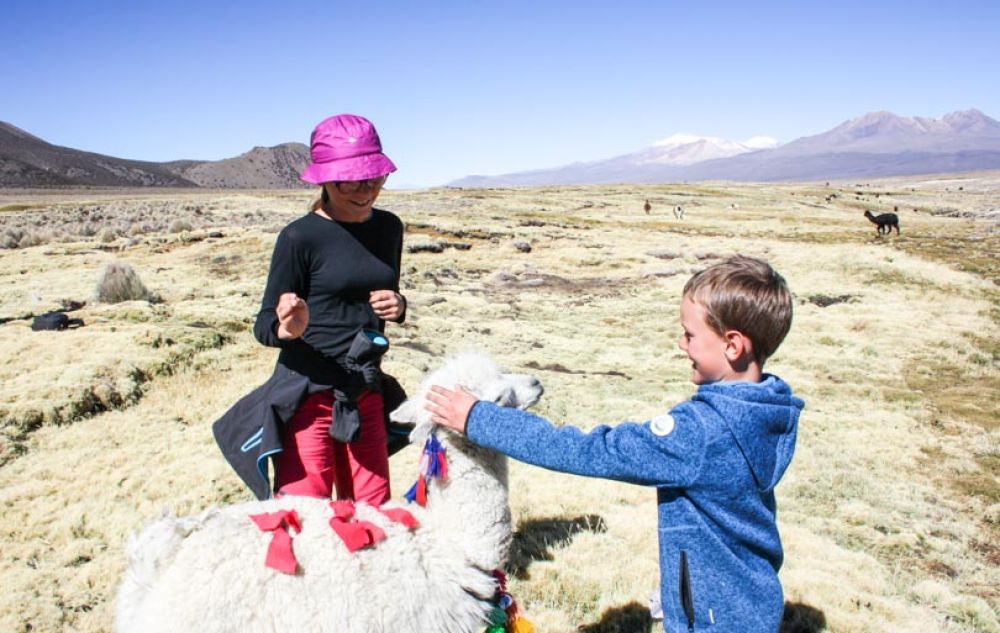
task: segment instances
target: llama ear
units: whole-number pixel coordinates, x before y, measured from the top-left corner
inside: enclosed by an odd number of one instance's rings
[[[429,414],[424,409],[424,398],[420,397],[414,397],[406,400],[398,407],[389,414],[390,420],[394,422],[405,424],[417,424],[429,418]]]

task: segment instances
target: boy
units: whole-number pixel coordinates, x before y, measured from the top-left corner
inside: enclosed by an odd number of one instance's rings
[[[706,630],[745,633],[773,633],[778,630],[783,612],[783,596],[777,573],[784,558],[776,525],[774,488],[792,458],[802,402],[779,377],[762,373],[764,363],[776,350],[790,328],[793,304],[785,280],[764,261],[737,255],[694,275],[684,287],[681,309],[682,336],[677,343],[692,361],[692,381],[700,387],[691,399],[642,424],[627,422],[614,427],[601,425],[586,434],[573,427],[557,428],[538,416],[476,400],[470,393],[435,387],[426,405],[435,423],[466,433],[472,441],[532,464],[559,471],[657,487],[658,500],[660,587],[664,629],[669,633]]]

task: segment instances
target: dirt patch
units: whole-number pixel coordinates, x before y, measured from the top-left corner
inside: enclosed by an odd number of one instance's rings
[[[506,232],[482,230],[473,229],[469,230],[457,230],[447,229],[428,224],[420,223],[406,223],[406,234],[425,235],[437,237],[449,237],[461,239],[490,240],[509,239],[513,237],[512,233]]]
[[[617,370],[603,371],[593,371],[571,370],[560,364],[556,363],[544,364],[540,364],[534,361],[530,361],[524,364],[524,368],[568,374],[587,375],[601,375],[619,377],[625,378],[627,380],[632,380],[632,378],[626,374]]]
[[[850,294],[832,296],[821,294],[807,296],[807,301],[819,307],[823,308],[842,303],[855,302],[858,296]]]

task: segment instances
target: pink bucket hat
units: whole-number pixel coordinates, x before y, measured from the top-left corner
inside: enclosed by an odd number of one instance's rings
[[[377,132],[371,122],[360,116],[348,114],[340,114],[328,118],[319,123],[312,132],[310,152],[311,162],[301,174],[300,179],[311,184],[320,184],[333,181],[354,181],[381,177],[397,170],[390,159],[382,153],[382,146]]]

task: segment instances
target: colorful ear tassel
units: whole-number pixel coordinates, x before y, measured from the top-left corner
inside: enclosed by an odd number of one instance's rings
[[[430,479],[438,479],[443,481],[447,479],[447,465],[445,450],[436,437],[432,434],[428,438],[423,448],[418,467],[419,472],[417,480],[404,496],[410,502],[415,502],[421,506],[426,506],[427,500],[427,487]]]

